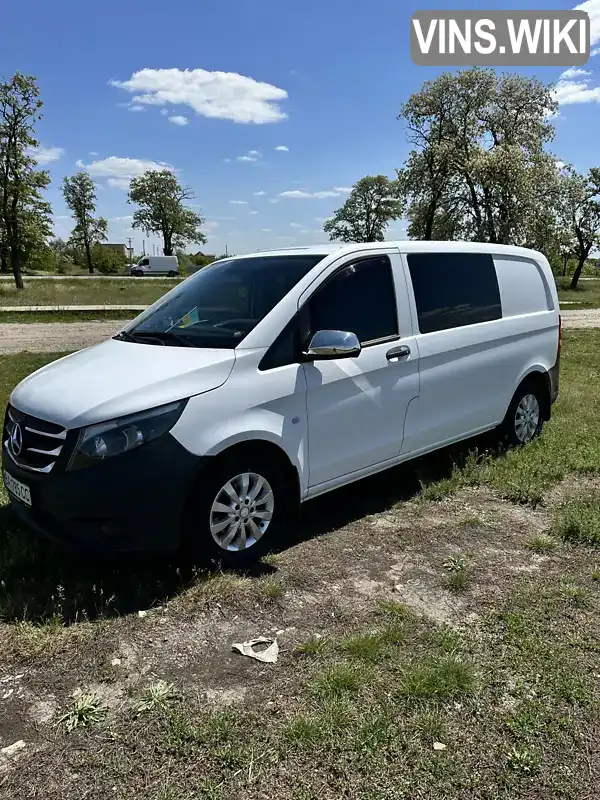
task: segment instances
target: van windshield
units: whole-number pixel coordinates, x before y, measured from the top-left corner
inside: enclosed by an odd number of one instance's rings
[[[256,257],[222,260],[204,268],[167,294],[159,305],[145,312],[114,338],[141,343],[228,349],[235,348],[293,287],[305,275],[323,258],[325,254],[304,254]]]

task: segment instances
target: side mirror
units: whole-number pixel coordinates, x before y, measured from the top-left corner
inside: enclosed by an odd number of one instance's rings
[[[361,346],[356,334],[347,331],[329,330],[320,330],[315,333],[310,342],[308,349],[304,354],[307,358],[315,360],[356,357],[361,354]]]

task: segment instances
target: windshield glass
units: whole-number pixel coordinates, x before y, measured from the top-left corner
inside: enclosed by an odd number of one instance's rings
[[[296,283],[325,257],[321,254],[253,257],[219,261],[202,269],[167,295],[159,306],[143,314],[133,323],[118,338],[154,344],[234,349],[290,290]]]

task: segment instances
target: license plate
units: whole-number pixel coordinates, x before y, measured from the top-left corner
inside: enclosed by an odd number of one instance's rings
[[[30,488],[26,485],[15,478],[5,470],[3,472],[4,482],[7,489],[16,499],[28,506],[32,506]]]

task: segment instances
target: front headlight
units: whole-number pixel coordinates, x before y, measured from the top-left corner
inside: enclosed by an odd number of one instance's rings
[[[68,466],[69,470],[80,469],[114,456],[131,451],[167,433],[178,420],[188,400],[183,400],[145,411],[90,426],[82,429]]]

